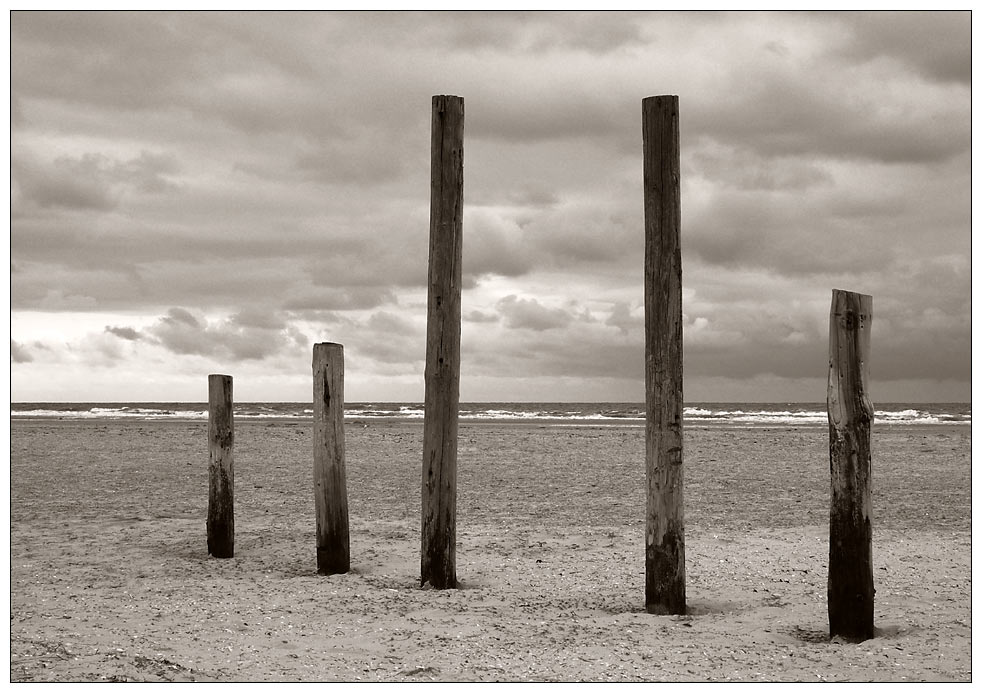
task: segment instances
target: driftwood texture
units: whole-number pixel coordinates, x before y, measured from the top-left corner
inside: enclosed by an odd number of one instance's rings
[[[319,574],[336,574],[348,572],[350,567],[349,525],[346,486],[344,419],[344,357],[342,344],[318,343],[313,347],[313,445],[316,529],[317,569]]]
[[[463,181],[463,141],[464,107],[463,98],[455,96],[434,96],[432,102],[431,159],[431,207],[428,276],[428,298],[425,385],[425,402],[422,478],[421,557],[421,583],[439,589],[456,588],[456,479],[459,394]]]
[[[871,490],[871,428],[875,412],[868,391],[868,374],[872,312],[872,296],[834,289],[830,313],[828,404],[831,486],[829,571],[828,576],[828,606],[830,635],[858,642],[873,637],[874,594],[872,561]]]
[[[685,567],[683,502],[682,361],[682,303],[681,286],[679,109],[677,96],[655,96],[642,100],[645,243],[645,323],[646,345],[646,477],[645,602],[648,613],[685,614]]]
[[[208,378],[209,392],[209,494],[207,522],[207,538],[208,554],[220,558],[231,558],[234,554],[234,462],[233,454],[234,436],[232,376],[211,373]]]

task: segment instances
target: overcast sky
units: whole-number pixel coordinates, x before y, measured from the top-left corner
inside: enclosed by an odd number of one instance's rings
[[[643,254],[641,99],[675,93],[680,103],[685,400],[695,401],[825,401],[831,290],[839,288],[873,295],[871,382],[874,402],[969,400],[971,360],[971,46],[969,13],[492,13],[11,13],[11,388],[13,401],[205,401],[209,372],[234,375],[236,401],[310,399],[311,345],[332,340],[345,346],[346,400],[422,400],[425,345],[431,99],[434,94],[458,94],[465,102],[461,400],[644,401]]]

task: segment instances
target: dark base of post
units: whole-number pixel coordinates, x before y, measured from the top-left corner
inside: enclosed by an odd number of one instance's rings
[[[645,606],[647,613],[659,615],[682,615],[686,613],[685,574],[678,575],[679,566],[684,566],[684,538],[667,532],[661,546],[646,546],[646,591]]]
[[[871,555],[871,527],[868,519],[859,533],[865,538],[858,543],[866,550],[858,551],[847,551],[843,541],[837,541],[837,537],[846,537],[854,543],[857,537],[856,528],[846,519],[834,518],[830,533],[834,544],[830,549],[829,575],[834,579],[829,579],[828,594],[828,607],[830,638],[838,637],[849,642],[860,642],[874,638],[874,594]]]
[[[349,572],[350,568],[350,564],[349,560],[342,556],[338,556],[336,552],[329,549],[317,548],[317,570],[318,574],[323,575],[344,574]]]
[[[458,585],[456,578],[452,576],[440,575],[442,576],[421,580],[421,587],[425,587],[428,583],[432,589],[456,589]]]
[[[830,625],[830,638],[840,638],[848,642],[859,643],[875,637],[875,629],[867,624],[872,620],[873,610],[873,602],[866,599],[860,594],[855,594],[853,608],[846,612],[833,613],[830,609],[829,617]],[[829,602],[837,599],[842,603],[842,597],[829,594]]]
[[[421,587],[428,584],[435,589],[456,589],[458,585],[455,567],[456,563],[455,548],[450,542],[433,539],[427,544],[429,551],[421,556]]]
[[[457,589],[457,573],[453,566],[441,566],[437,556],[433,559],[429,565],[423,564],[421,571],[422,575],[420,579],[420,587],[424,586],[428,583],[433,589],[442,590],[450,590]]]
[[[230,558],[234,557],[234,526],[226,522],[213,522],[208,525],[207,530],[208,542],[208,554],[217,558]]]

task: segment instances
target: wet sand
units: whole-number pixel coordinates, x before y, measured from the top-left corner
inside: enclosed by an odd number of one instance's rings
[[[644,432],[637,426],[565,427],[530,424],[461,424],[459,442],[457,571],[462,589],[442,591],[419,588],[419,540],[422,427],[420,423],[349,423],[346,433],[352,572],[337,577],[316,575],[310,422],[236,421],[235,455],[236,556],[221,560],[206,555],[207,441],[205,422],[15,421],[11,425],[11,681],[971,681],[971,459],[969,426],[873,427],[873,508],[877,638],[858,644],[829,641],[826,602],[828,546],[828,433],[823,427],[686,429],[685,439],[687,615],[657,616],[644,613]]]

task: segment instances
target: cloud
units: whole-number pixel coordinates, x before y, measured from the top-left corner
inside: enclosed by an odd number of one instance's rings
[[[12,185],[17,193],[12,196],[12,213],[22,213],[22,205],[34,204],[42,208],[59,208],[83,210],[106,211],[115,208],[118,202],[109,185],[99,177],[99,159],[90,156],[77,160],[61,158],[46,166],[14,158],[11,163]]]
[[[171,308],[166,316],[163,316],[160,320],[162,324],[173,326],[188,326],[196,329],[201,327],[201,322],[188,311],[182,308]]]
[[[624,20],[629,17],[598,13],[547,14],[530,12],[511,13],[481,12],[465,14],[464,18],[449,16],[450,41],[457,50],[470,51],[476,47],[516,50],[525,53],[544,53],[570,50],[600,55],[644,43],[640,24]],[[433,25],[429,21],[420,26]]]
[[[467,313],[462,315],[462,320],[475,323],[491,323],[498,322],[499,316],[495,314],[491,314],[478,310],[472,310]]]
[[[562,200],[554,189],[541,181],[528,181],[511,189],[508,195],[509,202],[519,207],[544,208],[553,207]]]
[[[338,185],[350,186],[381,185],[399,180],[405,175],[409,163],[405,150],[387,138],[379,137],[377,133],[366,127],[346,138],[320,144],[315,150],[299,153],[294,160],[294,167],[303,179]]]
[[[28,363],[34,360],[32,356],[25,346],[11,339],[10,344],[11,361],[15,363]]]
[[[781,157],[766,157],[748,148],[734,145],[721,146],[712,142],[696,148],[687,158],[688,167],[686,173],[711,180],[720,188],[754,192],[771,191],[804,192],[813,188],[834,186],[835,180],[828,168],[812,158],[795,156]]]
[[[398,366],[395,372],[403,370],[405,366],[415,367],[421,364],[425,358],[426,330],[425,323],[403,317],[387,311],[378,311],[373,313],[355,329],[344,335],[345,340],[351,334],[352,354],[359,359],[368,359],[384,366]]]
[[[867,12],[848,17],[848,21],[839,23],[850,40],[839,49],[845,58],[865,60],[884,58],[898,61],[913,68],[926,78],[944,83],[953,82],[969,86],[971,82],[971,28],[968,12],[944,11],[927,11],[919,12],[904,11],[900,12]]]
[[[641,306],[640,311],[634,309],[626,302],[621,301],[614,303],[607,318],[604,322],[605,325],[617,328],[622,335],[627,335],[644,329],[644,319],[643,306]]]
[[[250,306],[231,315],[228,320],[229,323],[235,325],[245,328],[255,328],[269,330],[281,330],[287,327],[288,324],[283,315],[274,310],[264,307]]]
[[[707,70],[693,71],[701,77],[696,87],[680,97],[684,149],[708,140],[755,151],[766,157],[800,156],[886,163],[940,163],[968,150],[970,95],[967,81],[935,80],[920,69],[942,55],[936,65],[958,65],[963,75],[970,65],[967,15],[939,18],[946,13],[878,13],[816,13],[807,15],[743,13],[726,17],[730,21],[716,30],[717,62],[725,60],[736,69],[717,71],[718,80]],[[701,45],[698,35],[692,35],[687,50]],[[768,33],[783,36],[778,51]],[[710,60],[715,53],[707,52],[706,57],[692,56],[694,61]],[[705,31],[708,23],[699,23],[697,30]]]
[[[12,370],[75,364],[79,382],[89,377],[83,360],[125,370],[137,356],[176,373],[235,363],[281,394],[288,373],[308,371],[310,337],[345,343],[347,356],[373,391],[412,392],[424,358],[430,186],[430,106],[432,94],[457,93],[466,100],[462,333],[471,374],[501,391],[532,391],[514,378],[543,378],[560,392],[633,392],[643,364],[643,204],[640,100],[655,93],[680,95],[683,277],[687,376],[705,383],[769,383],[783,396],[791,384],[822,380],[829,292],[833,286],[862,290],[875,296],[876,377],[914,383],[905,371],[967,379],[971,362],[971,25],[969,13],[281,12],[14,12],[11,16],[11,316],[43,314],[12,341]],[[73,324],[105,314],[86,337],[75,335]],[[46,321],[67,335],[61,342],[47,333]]]
[[[509,378],[566,378],[573,382],[594,378],[635,380],[640,376],[643,382],[644,338],[642,331],[629,335],[594,318],[591,311],[574,307],[569,310],[550,309],[540,305],[533,299],[520,299],[511,295],[502,300],[503,323],[467,323],[462,334],[462,372],[473,378],[492,377],[507,373]]]
[[[139,331],[133,328],[127,327],[106,326],[105,331],[122,339],[130,341],[136,341],[142,338]]]
[[[514,277],[526,274],[534,267],[534,259],[528,251],[527,244],[529,239],[525,231],[519,224],[492,210],[479,208],[465,213],[464,220],[464,248],[462,260],[462,271],[466,277],[478,277],[490,274]]]
[[[532,248],[539,262],[561,267],[570,268],[580,265],[600,265],[622,261],[632,256],[643,247],[643,236],[640,215],[635,211],[628,211],[622,207],[592,200],[588,203],[578,202],[568,203],[537,216],[527,224],[527,232],[532,242]]]
[[[126,188],[145,194],[158,194],[175,189],[177,185],[167,178],[180,170],[174,158],[168,155],[143,151],[137,157],[127,160],[116,160],[98,153],[86,153],[79,157],[58,157],[50,162],[39,161],[29,155],[13,156],[11,164],[12,184],[17,193],[12,196],[13,214],[24,214],[24,205],[36,205],[43,209],[56,209],[106,212],[119,208],[121,196]]]
[[[294,292],[283,301],[283,309],[304,313],[309,312],[370,309],[396,301],[395,293],[390,289],[383,287],[339,287],[317,286]]]
[[[211,320],[179,307],[174,307],[152,325],[141,331],[146,337],[170,352],[180,355],[192,355],[245,361],[266,359],[284,350],[305,347],[309,341],[299,330],[280,321],[271,320],[265,325],[256,325],[258,321],[240,313],[225,319]],[[119,335],[119,327],[112,333]]]
[[[954,95],[942,95],[948,88],[927,89],[939,97],[914,99],[906,94],[880,98],[881,94],[894,86],[889,83],[872,87],[876,92],[859,93],[847,90],[844,98],[831,99],[801,81],[791,72],[762,81],[743,85],[744,89],[726,95],[720,104],[723,114],[698,107],[686,111],[689,125],[703,136],[729,146],[741,146],[768,157],[812,156],[851,160],[868,160],[886,163],[936,163],[945,161],[967,150],[970,128],[965,117],[971,107],[968,90]],[[884,100],[896,103],[895,107],[882,107]]]
[[[505,326],[512,329],[528,329],[536,331],[550,330],[565,327],[574,319],[570,313],[560,308],[549,308],[540,304],[535,298],[529,299],[519,298],[513,294],[501,299],[497,304],[497,309],[503,317]]]

